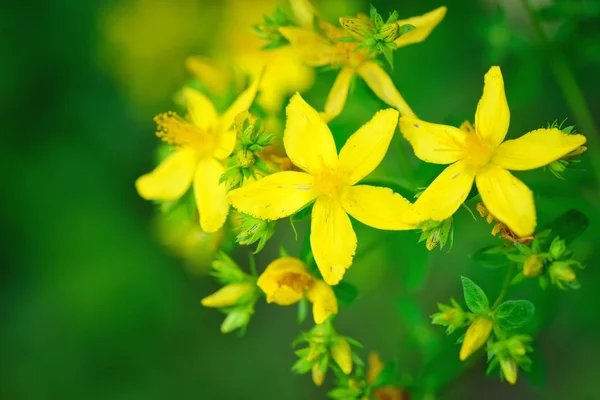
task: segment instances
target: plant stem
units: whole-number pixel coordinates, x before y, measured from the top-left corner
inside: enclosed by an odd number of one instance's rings
[[[547,53],[551,61],[555,78],[561,90],[576,121],[586,135],[592,154],[600,149],[600,139],[599,134],[581,88],[577,81],[569,64],[559,49],[551,42],[534,10],[528,0],[521,0],[523,6],[526,11],[532,26],[542,45],[547,47]],[[590,160],[597,183],[600,182],[600,155],[596,154],[591,155]]]
[[[510,284],[513,278],[513,274],[515,266],[516,265],[512,262],[510,266],[508,269],[505,280],[504,284],[501,291],[496,300],[491,308],[492,311],[496,309],[502,302],[507,293],[510,286]]]

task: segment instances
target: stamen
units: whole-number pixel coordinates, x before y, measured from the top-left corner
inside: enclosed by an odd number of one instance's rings
[[[186,121],[175,113],[176,112],[168,111],[170,112],[158,114],[154,119],[157,125],[156,135],[164,141],[170,144],[178,146],[192,146],[198,148],[202,146],[202,135],[200,130],[194,125]]]

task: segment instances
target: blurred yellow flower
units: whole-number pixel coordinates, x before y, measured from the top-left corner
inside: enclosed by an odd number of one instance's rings
[[[176,150],[151,172],[140,177],[136,182],[137,191],[143,199],[168,201],[179,199],[188,189],[193,182],[194,193],[200,217],[200,225],[205,232],[214,232],[219,230],[226,220],[229,208],[226,196],[226,187],[218,182],[225,169],[221,161],[227,158],[235,148],[236,134],[232,127],[235,116],[250,107],[256,95],[260,77],[258,77],[247,90],[242,93],[224,113],[219,117],[209,99],[198,91],[186,87],[184,92],[191,123],[173,113],[161,114],[155,118],[158,125],[157,137],[176,146]]]
[[[484,317],[476,317],[467,330],[460,350],[459,357],[462,362],[484,345],[492,332],[493,322],[491,319]]]
[[[290,216],[316,199],[313,209],[310,241],[314,257],[324,279],[329,285],[336,285],[342,278],[346,269],[350,267],[357,245],[357,240],[348,213],[364,224],[380,229],[391,230],[413,229],[422,221],[414,211],[411,203],[400,195],[387,188],[356,184],[375,169],[382,160],[387,150],[397,125],[398,112],[392,109],[381,111],[349,138],[338,156],[334,140],[328,127],[315,110],[297,93],[288,104],[286,127],[284,134],[284,146],[291,161],[298,167],[307,172],[286,171],[270,175],[257,182],[230,192],[229,197],[233,206],[240,211],[261,219],[274,220]]]
[[[341,69],[326,100],[323,116],[324,121],[330,121],[341,113],[347,98],[351,81],[356,73],[360,76],[380,99],[398,110],[402,115],[409,116],[415,115],[409,106],[399,93],[390,77],[374,60],[375,55],[367,55],[367,49],[358,49],[359,43],[339,41],[348,35],[345,31],[321,19],[318,20],[318,31],[315,30],[313,19],[316,12],[308,0],[290,0],[298,23],[300,27],[280,27],[280,32],[290,43],[292,48],[306,64],[313,67],[330,66]],[[431,32],[444,17],[446,12],[446,7],[441,7],[421,16],[397,21],[397,27],[408,23],[416,27],[413,31],[399,37],[395,42],[398,47],[420,42],[426,39]]]
[[[474,181],[485,205],[494,218],[507,225],[509,229],[520,237],[531,235],[536,227],[536,214],[532,191],[527,186],[511,174],[508,170],[529,170],[544,166],[564,156],[585,143],[587,139],[582,135],[567,134],[556,128],[534,130],[517,139],[504,141],[509,126],[510,114],[505,95],[503,79],[500,68],[495,66],[491,68],[485,76],[484,90],[475,114],[475,128],[466,122],[459,128],[425,122],[414,117],[401,117],[400,128],[404,136],[411,144],[417,157],[426,162],[451,165],[444,170],[419,197],[415,205],[433,220],[441,221],[452,216],[468,196]]]
[[[313,317],[316,324],[322,324],[331,314],[337,314],[338,310],[337,300],[333,291],[328,285],[312,276],[308,271],[304,263],[299,259],[291,257],[283,257],[277,259],[270,263],[258,279],[257,284],[266,295],[268,303],[274,303],[285,306],[293,304],[299,301],[306,295],[309,301],[313,302]]]

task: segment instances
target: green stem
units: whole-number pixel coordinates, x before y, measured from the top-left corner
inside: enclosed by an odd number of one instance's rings
[[[510,286],[510,284],[513,278],[513,276],[515,265],[516,264],[512,263],[508,269],[505,280],[504,284],[501,291],[496,300],[491,308],[492,311],[496,309],[502,302],[507,293]]]
[[[561,89],[571,111],[581,129],[586,135],[592,153],[596,153],[600,148],[600,139],[599,134],[581,88],[577,81],[569,64],[560,50],[551,42],[534,10],[528,0],[521,0],[523,6],[526,11],[532,26],[542,45],[547,48],[546,55],[547,53],[552,64],[554,74],[557,82]],[[600,155],[592,154],[590,160],[596,180],[600,183]]]

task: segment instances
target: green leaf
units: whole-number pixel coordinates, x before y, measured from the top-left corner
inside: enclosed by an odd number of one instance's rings
[[[353,304],[357,300],[359,292],[356,286],[345,281],[341,281],[338,285],[332,287],[340,305],[348,306]]]
[[[398,364],[394,361],[389,361],[385,363],[383,368],[377,377],[373,386],[376,388],[385,386],[395,384],[396,382],[398,371]]]
[[[497,268],[504,267],[510,265],[510,262],[505,255],[505,249],[501,246],[492,245],[492,246],[483,247],[475,252],[471,255],[471,259],[480,265],[488,267]]]
[[[590,222],[587,216],[575,209],[571,209],[555,219],[542,230],[551,229],[552,236],[558,236],[567,242],[570,242],[582,234],[588,227]]]
[[[484,290],[468,278],[463,276],[461,279],[465,301],[469,309],[474,313],[480,313],[489,309],[489,302]]]
[[[496,321],[501,328],[507,330],[512,330],[523,326],[532,318],[535,312],[535,306],[531,301],[525,300],[513,300],[507,301],[499,305],[495,312]]]

